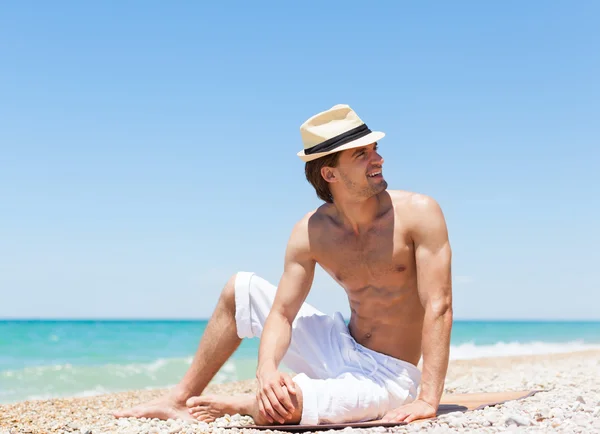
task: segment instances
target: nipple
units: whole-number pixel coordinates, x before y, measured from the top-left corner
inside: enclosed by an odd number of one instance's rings
[[[366,333],[364,337],[366,338],[364,339],[369,339],[371,337],[371,333]]]

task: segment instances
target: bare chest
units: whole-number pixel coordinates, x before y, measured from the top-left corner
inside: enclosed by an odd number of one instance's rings
[[[406,233],[398,229],[394,230],[393,225],[386,227],[379,227],[359,236],[338,231],[332,231],[321,237],[316,255],[318,263],[338,282],[347,289],[356,289],[369,286],[382,287],[401,287],[414,276],[414,253],[412,244],[407,238]]]

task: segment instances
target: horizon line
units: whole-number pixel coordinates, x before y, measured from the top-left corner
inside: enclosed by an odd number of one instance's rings
[[[75,322],[80,321],[123,322],[141,321],[148,322],[194,322],[209,321],[211,317],[203,318],[198,318],[184,317],[180,318],[172,317],[164,317],[166,318],[155,317],[86,317],[0,317],[0,321],[41,321],[52,321]],[[465,322],[490,321],[505,322],[600,322],[600,318],[528,318],[524,317],[520,318],[493,317],[485,318],[472,318],[467,317],[463,318],[455,318],[454,321]],[[351,318],[344,317],[345,321]]]

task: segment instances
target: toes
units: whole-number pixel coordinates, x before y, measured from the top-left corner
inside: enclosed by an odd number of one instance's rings
[[[198,406],[206,401],[205,397],[197,396],[196,396],[189,398],[186,402],[186,406],[189,408]]]
[[[186,406],[189,408],[196,406],[198,403],[199,397],[197,396],[196,396],[189,398],[186,402]]]
[[[136,417],[136,413],[133,408],[128,410],[122,410],[114,412],[113,415],[117,418],[121,418]]]
[[[212,422],[216,419],[203,411],[196,411],[191,414],[193,418],[199,421],[204,422]]]

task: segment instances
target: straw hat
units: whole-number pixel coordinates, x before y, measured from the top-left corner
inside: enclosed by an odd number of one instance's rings
[[[348,105],[338,104],[327,110],[313,116],[303,123],[300,128],[304,149],[296,154],[301,160],[306,162],[337,152],[348,149],[369,145],[383,138],[386,133],[375,131],[371,131],[352,109]]]

